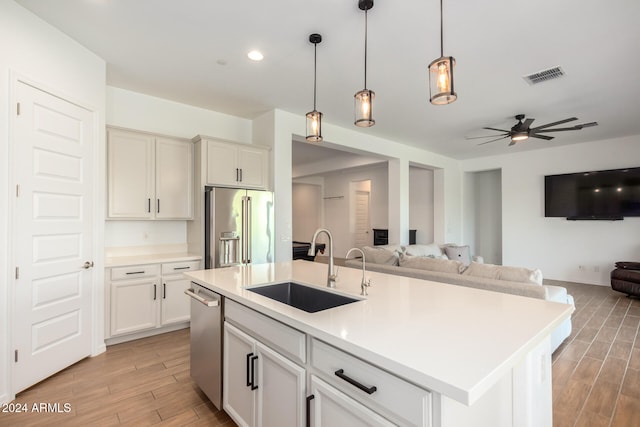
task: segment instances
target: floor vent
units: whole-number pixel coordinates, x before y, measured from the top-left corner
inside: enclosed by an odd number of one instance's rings
[[[523,76],[523,78],[528,84],[532,85],[555,79],[559,78],[565,75],[565,73],[559,66],[537,72],[529,75]]]

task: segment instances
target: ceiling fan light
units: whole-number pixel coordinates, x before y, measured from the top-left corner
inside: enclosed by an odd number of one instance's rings
[[[457,99],[457,95],[454,89],[453,69],[455,65],[455,58],[443,56],[431,62],[429,66],[430,94],[430,102],[435,105],[445,105],[453,102]]]
[[[363,89],[354,95],[354,102],[355,120],[354,124],[359,127],[370,127],[375,124],[375,120],[373,119],[372,108],[373,101],[375,97],[375,92],[367,89]]]
[[[306,114],[306,122],[307,126],[306,137],[306,141],[311,142],[322,142],[323,140],[321,131],[322,123],[322,113],[314,109],[314,110]]]
[[[528,139],[529,137],[528,132],[519,132],[517,133],[516,133],[511,136],[511,140],[514,142],[522,141]]]

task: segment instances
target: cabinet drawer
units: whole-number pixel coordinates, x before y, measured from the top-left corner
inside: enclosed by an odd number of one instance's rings
[[[163,263],[161,270],[163,275],[175,274],[179,274],[187,271],[196,270],[200,270],[200,261],[186,261],[182,262]]]
[[[424,426],[431,426],[431,393],[364,361],[316,339],[312,339],[311,350],[311,364],[318,374],[353,398],[373,408],[378,407],[382,414],[388,413],[409,425]],[[347,380],[352,380],[372,392],[370,394]],[[341,378],[336,372],[347,378]]]
[[[135,279],[140,278],[160,275],[160,265],[154,264],[149,264],[147,265],[138,265],[123,267],[115,267],[111,268],[111,280]]]
[[[294,361],[304,364],[306,361],[306,338],[305,334],[299,331],[261,314],[232,300],[227,299],[225,305],[225,319],[230,320],[237,326],[244,330],[254,337],[275,347],[284,355]]]

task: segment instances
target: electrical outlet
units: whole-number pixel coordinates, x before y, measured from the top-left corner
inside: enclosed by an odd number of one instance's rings
[[[587,270],[585,269],[587,268],[583,265],[578,265],[578,270],[583,271]]]
[[[596,273],[599,273],[600,271],[600,266],[597,265],[593,267],[593,271]]]

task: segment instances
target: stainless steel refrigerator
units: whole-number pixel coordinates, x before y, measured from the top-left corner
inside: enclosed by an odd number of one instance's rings
[[[213,187],[206,187],[205,192],[205,268],[217,268],[250,263],[266,263],[274,261],[274,240],[273,193],[266,191]]]

